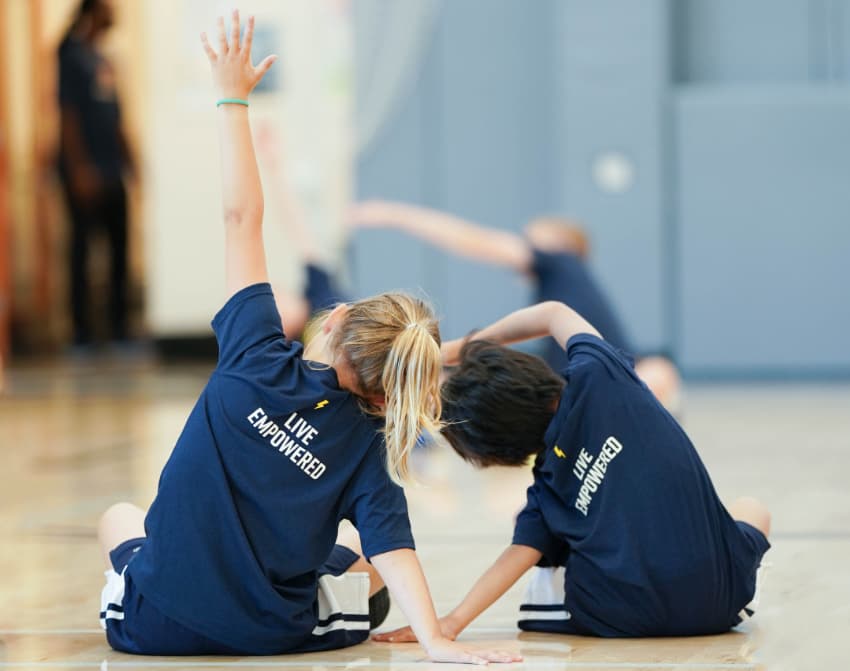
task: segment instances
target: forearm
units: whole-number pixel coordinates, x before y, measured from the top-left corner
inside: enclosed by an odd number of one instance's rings
[[[463,600],[445,619],[449,621],[456,636],[464,629],[479,615],[503,595],[519,578],[540,561],[541,553],[533,548],[519,545],[510,545],[475,584]]]
[[[431,596],[419,561],[414,551],[407,549],[400,549],[374,556],[371,561],[386,584],[395,602],[399,605],[416,637],[427,651],[430,645],[442,638],[441,632]]]
[[[477,244],[490,233],[487,229],[455,215],[426,208],[402,204],[391,204],[389,211],[392,220],[399,229],[425,240],[450,252],[467,255],[475,255]]]
[[[225,224],[244,228],[261,228],[264,205],[262,187],[254,151],[247,106],[226,104],[217,109],[218,119],[221,165],[222,200]]]
[[[599,336],[597,330],[570,307],[554,301],[547,301],[514,312],[476,333],[474,339],[489,340],[505,345],[550,335],[563,345],[571,337],[579,333],[588,333]]]
[[[455,215],[427,208],[398,203],[383,203],[376,206],[373,222],[379,220],[382,224],[394,227],[451,253],[489,263],[508,266],[524,271],[530,264],[530,251],[522,238],[514,233],[487,228]],[[366,212],[371,207],[367,203]]]
[[[262,231],[263,205],[262,189],[251,135],[247,105],[226,103],[219,105],[217,109],[221,164],[221,183],[225,230],[227,287],[230,296],[248,285],[268,281]],[[251,63],[250,57],[254,25],[253,17],[249,18],[243,40],[240,44],[240,25],[238,11],[233,10],[229,44],[226,36],[224,18],[218,18],[218,53],[213,49],[206,34],[202,32],[201,41],[210,63],[216,92],[221,99],[245,99],[274,62],[275,56],[268,56],[255,68]]]

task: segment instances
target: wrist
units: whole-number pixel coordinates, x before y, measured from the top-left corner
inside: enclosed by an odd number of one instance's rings
[[[248,107],[249,103],[247,96],[237,95],[230,96],[221,96],[216,101],[216,107],[228,106]]]
[[[217,114],[227,118],[227,117],[240,118],[247,118],[249,115],[249,107],[236,104],[221,104],[216,107]]]
[[[451,643],[450,639],[447,638],[441,635],[438,635],[426,642],[426,643],[419,641],[425,651],[431,657],[437,649],[438,650],[441,644]]]
[[[428,651],[433,647],[439,644],[445,638],[441,629],[440,622],[435,619],[434,624],[435,626],[422,634],[415,632],[420,643],[425,650]]]
[[[442,618],[443,630],[443,634],[450,636],[454,640],[461,633],[468,623],[458,614],[455,609]]]

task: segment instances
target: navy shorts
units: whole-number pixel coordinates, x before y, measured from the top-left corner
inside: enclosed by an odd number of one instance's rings
[[[142,537],[125,541],[110,552],[110,560],[114,569],[106,572],[107,585],[103,588],[100,621],[106,631],[107,641],[113,649],[132,654],[161,655],[250,655],[251,651],[236,650],[189,629],[160,612],[140,593],[126,569],[146,540]],[[360,557],[347,547],[336,545],[327,561],[319,570],[319,576],[342,576]],[[288,651],[293,652],[321,649],[322,637],[313,636],[306,641],[304,649]],[[368,582],[367,578],[366,599],[366,618],[368,626]],[[368,636],[368,627],[360,637],[363,641]],[[325,587],[325,583],[320,582],[320,593]],[[341,647],[335,644],[326,647]]]
[[[574,613],[566,609],[566,592],[571,581],[582,582],[581,576],[567,575],[564,566],[538,567],[533,570],[520,609],[518,626],[521,630],[548,633],[609,636],[613,634],[588,630],[575,622]],[[733,580],[735,585],[734,602],[727,614],[720,614],[718,620],[727,624],[714,626],[701,633],[717,633],[730,629],[754,614],[757,599],[759,570],[764,555],[770,547],[770,543],[761,531],[744,522],[735,521],[740,534],[731,540],[735,574]],[[594,613],[594,619],[606,622],[605,613]],[[655,635],[677,635],[677,632],[660,632]],[[617,634],[621,636],[640,634]]]

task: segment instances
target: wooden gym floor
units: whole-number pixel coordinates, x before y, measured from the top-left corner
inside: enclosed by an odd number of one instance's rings
[[[0,402],[0,669],[278,668],[282,669],[393,668],[449,668],[423,663],[419,646],[368,643],[338,652],[268,658],[143,658],[110,651],[97,621],[103,569],[94,537],[98,513],[119,499],[147,505],[154,494],[159,472],[206,377],[203,369],[166,370],[150,364],[113,364],[104,365],[54,364],[9,371],[5,395]],[[684,422],[724,499],[751,493],[766,502],[774,513],[773,547],[759,611],[751,623],[728,635],[686,639],[612,640],[521,634],[515,627],[515,613],[522,587],[518,586],[474,623],[462,637],[521,651],[526,660],[512,669],[840,669],[850,667],[850,485],[850,385],[791,385],[775,383],[768,385],[691,386],[687,392]],[[512,516],[522,502],[529,473],[506,470],[475,472],[449,453],[418,454],[417,467],[424,485],[408,491],[414,530],[439,613],[448,610],[510,539]],[[402,625],[401,615],[393,610],[386,626]]]

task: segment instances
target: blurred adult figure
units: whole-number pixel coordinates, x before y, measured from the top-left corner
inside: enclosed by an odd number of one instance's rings
[[[83,347],[92,343],[92,334],[87,268],[90,245],[95,233],[106,233],[110,249],[110,306],[111,338],[119,342],[127,339],[127,197],[123,179],[125,170],[133,170],[130,153],[123,130],[114,69],[98,48],[99,41],[114,23],[114,10],[111,0],[82,0],[58,51],[59,71],[59,100],[61,119],[60,174],[69,207],[70,221],[70,279],[74,345]]]

